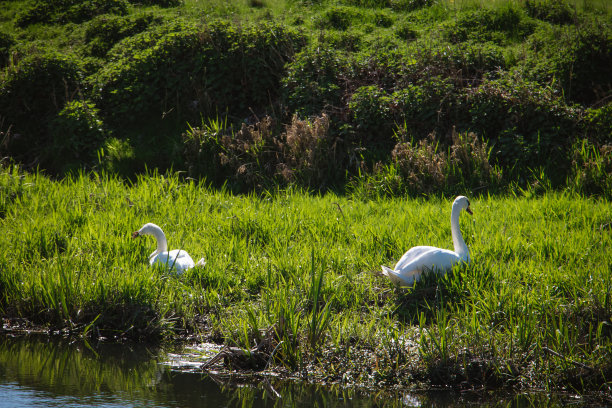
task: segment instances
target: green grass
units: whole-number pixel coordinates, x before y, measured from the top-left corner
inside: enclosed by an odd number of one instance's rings
[[[462,216],[461,227],[474,263],[441,278],[429,277],[410,290],[397,290],[379,272],[381,264],[393,265],[407,248],[421,243],[451,248],[449,198],[364,200],[330,194],[319,197],[295,190],[252,196],[237,196],[199,186],[174,174],[141,176],[133,185],[105,175],[78,176],[61,181],[4,167],[0,176],[0,312],[3,317],[23,317],[50,328],[88,337],[125,338],[153,340],[180,338],[187,333],[197,333],[204,339],[249,349],[259,345],[266,355],[265,364],[331,381],[409,385],[418,382],[453,385],[564,388],[610,392],[612,339],[612,261],[609,254],[611,209],[609,202],[560,192],[531,197],[470,197],[474,216]],[[156,245],[150,237],[132,240],[129,234],[148,221],[163,227],[171,248],[184,248],[196,259],[204,257],[208,263],[177,278],[148,265],[147,256]]]

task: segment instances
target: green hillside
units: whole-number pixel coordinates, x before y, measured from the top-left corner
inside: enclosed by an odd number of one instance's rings
[[[241,1],[3,0],[0,15],[0,127],[2,156],[27,168],[40,168],[55,176],[79,169],[105,169],[129,178],[150,168],[184,170],[190,177],[240,192],[294,185],[320,190],[350,191],[365,195],[452,193],[459,191],[500,191],[542,183],[610,197],[612,125],[612,8],[607,1],[521,0],[474,1],[428,0],[248,0]]]

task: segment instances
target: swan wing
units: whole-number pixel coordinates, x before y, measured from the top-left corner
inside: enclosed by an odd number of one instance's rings
[[[171,250],[173,251],[158,253],[155,257],[151,258],[151,265],[155,264],[159,264],[163,265],[167,268],[171,268],[175,271],[180,274],[189,269],[195,266],[194,262],[190,256],[186,251],[182,250]]]
[[[413,273],[417,270],[419,274],[427,271],[435,271],[444,273],[452,268],[456,264],[461,261],[461,257],[453,251],[439,248],[432,248],[419,256],[402,265],[400,269],[396,267],[396,271],[397,271],[403,274]]]
[[[422,256],[422,255],[431,251],[438,250],[438,248],[431,246],[417,246],[408,250],[400,259],[395,266],[394,270],[400,270],[405,269],[407,265],[411,264],[414,261]]]

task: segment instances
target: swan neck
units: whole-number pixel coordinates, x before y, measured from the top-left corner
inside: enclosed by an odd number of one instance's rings
[[[469,261],[469,251],[467,246],[463,238],[460,228],[459,222],[459,218],[461,210],[459,207],[453,206],[451,216],[451,230],[454,248],[454,250],[460,257],[465,258]]]
[[[167,241],[165,235],[161,229],[161,228],[157,227],[153,227],[149,233],[154,236],[157,242],[157,246],[156,253],[168,252],[167,251]]]
[[[167,242],[164,234],[162,231],[159,235],[155,235],[157,242],[157,249],[158,253],[167,252]]]

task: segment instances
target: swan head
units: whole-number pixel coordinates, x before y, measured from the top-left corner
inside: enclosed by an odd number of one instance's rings
[[[159,234],[164,235],[162,229],[158,226],[152,223],[148,223],[144,225],[138,230],[133,232],[132,234],[132,238],[136,238],[142,235],[152,235],[157,237]]]
[[[465,210],[468,214],[473,215],[473,214],[470,207],[470,203],[467,197],[463,196],[457,196],[453,203],[453,208],[457,208],[460,210]]]

